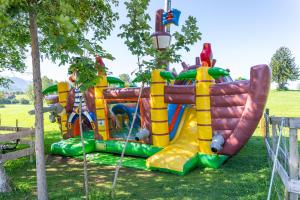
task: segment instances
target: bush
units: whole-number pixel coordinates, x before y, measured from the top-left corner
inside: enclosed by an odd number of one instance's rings
[[[20,101],[16,99],[12,99],[11,102],[11,104],[16,104],[20,103]]]
[[[21,91],[17,91],[13,94],[18,95],[24,94],[25,93]]]
[[[7,98],[11,100],[15,99],[17,97],[13,94],[7,97]]]
[[[25,104],[26,105],[30,104],[30,101],[24,98],[21,98],[20,101],[21,104]]]
[[[276,89],[279,91],[288,91],[290,89],[286,86],[280,86],[279,88],[279,85]]]
[[[11,100],[6,98],[1,98],[0,100],[0,104],[11,104]]]
[[[0,103],[0,108],[5,108],[5,105],[1,104]]]

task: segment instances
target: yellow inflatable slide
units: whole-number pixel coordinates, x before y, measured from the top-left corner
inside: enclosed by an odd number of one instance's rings
[[[151,169],[154,169],[162,171],[172,172],[177,174],[184,175],[193,168],[196,167],[198,160],[197,156],[198,152],[197,131],[197,125],[196,112],[195,108],[187,107],[185,110],[177,131],[176,135],[173,141],[169,145],[159,152],[148,158],[146,162],[147,166]]]

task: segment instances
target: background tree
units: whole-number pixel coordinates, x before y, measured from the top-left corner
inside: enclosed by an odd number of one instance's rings
[[[49,87],[49,86],[59,83],[55,80],[51,79],[46,76],[44,76],[41,78],[42,82],[42,90],[43,90]],[[33,84],[32,84],[28,85],[28,86],[25,92],[26,96],[28,97],[30,101],[33,101],[34,99],[34,95]]]
[[[189,16],[182,26],[180,32],[177,31],[172,34],[172,41],[174,41],[169,48],[164,51],[158,51],[152,47],[152,43],[151,34],[155,31],[151,29],[150,22],[151,18],[147,11],[150,0],[132,0],[130,1],[126,1],[125,4],[127,11],[127,17],[130,21],[126,24],[122,24],[120,28],[122,31],[119,35],[124,41],[124,42],[133,55],[137,56],[137,64],[138,68],[134,72],[139,82],[146,82],[146,83],[150,81],[150,72],[154,69],[167,69],[165,63],[177,63],[181,61],[181,56],[178,52],[182,50],[189,51],[189,46],[194,44],[201,39],[201,34],[197,25],[197,21],[195,17]],[[163,61],[165,62],[158,62]]]
[[[28,85],[28,86],[25,92],[25,93],[29,100],[32,102],[34,101],[34,95],[33,84],[32,84]]]
[[[295,62],[295,58],[292,55],[291,51],[286,47],[280,47],[275,53],[272,57],[271,60],[270,66],[272,69],[272,81],[276,82],[278,85],[278,89],[282,90],[286,90],[287,88],[286,86],[288,81],[292,81],[297,80],[300,76],[300,72]]]
[[[126,85],[130,85],[132,81],[131,80],[129,74],[123,73],[124,74],[120,74],[119,77],[122,81],[124,81]]]
[[[131,0],[124,3],[127,10],[127,17],[130,21],[126,24],[122,24],[119,28],[123,31],[119,35],[124,41],[131,53],[137,57],[137,69],[132,72],[136,77],[132,82],[140,82],[142,83],[139,96],[140,97],[145,83],[149,84],[151,77],[151,71],[155,69],[167,69],[166,63],[181,62],[181,56],[178,52],[181,50],[189,51],[189,45],[192,45],[201,39],[201,34],[196,24],[197,22],[196,18],[189,16],[181,28],[181,32],[175,32],[172,34],[174,43],[173,41],[169,48],[163,51],[159,51],[153,48],[151,34],[152,32],[150,24],[151,17],[147,12],[150,0]],[[118,174],[122,161],[126,147],[126,145],[132,130],[132,127],[129,131],[122,154],[116,169],[112,189],[112,198],[114,198]],[[138,104],[133,119],[134,122],[137,111]]]
[[[47,199],[47,192],[45,166],[44,151],[44,131],[42,107],[43,107],[42,96],[42,84],[40,72],[40,58],[43,57],[50,59],[54,62],[59,62],[60,65],[67,64],[75,56],[95,57],[95,55],[99,55],[105,58],[113,58],[101,47],[101,43],[109,34],[114,26],[113,22],[117,19],[117,14],[113,12],[112,7],[117,5],[117,0],[96,0],[92,1],[86,0],[45,0],[41,1],[35,0],[0,0],[0,69],[25,69],[24,59],[29,46],[31,49],[34,93],[35,117],[36,161],[37,171],[37,189],[38,199]]]
[[[106,70],[105,66],[100,66],[99,63],[95,63],[92,59],[86,58],[75,58],[72,64],[69,69],[69,75],[76,71],[76,74],[75,87],[79,89],[84,94],[90,87],[95,86],[98,81],[99,81],[97,73],[102,70],[102,72],[106,71]],[[81,96],[80,100],[79,109],[79,116],[80,134],[82,146],[84,161],[84,183],[85,193],[85,197],[87,200],[89,195],[88,182],[87,161],[86,157],[85,144],[83,131],[82,126],[82,102],[83,100]]]
[[[58,81],[51,79],[46,76],[43,76],[42,79],[42,88],[43,90],[49,87],[50,86],[58,83]]]
[[[5,88],[9,88],[9,86],[12,82],[13,83],[10,79],[4,77],[0,77],[0,86],[4,87]],[[1,72],[5,69],[0,69],[0,73]],[[20,69],[19,73],[21,71]],[[14,70],[17,71],[19,70]],[[13,71],[12,69],[11,71]]]

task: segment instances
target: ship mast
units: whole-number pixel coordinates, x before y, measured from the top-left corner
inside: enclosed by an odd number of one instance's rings
[[[171,0],[165,0],[165,9],[164,7],[165,12],[169,12],[167,11],[171,10]],[[166,26],[166,32],[170,34],[170,26]],[[169,68],[169,63],[167,63],[167,67],[166,69],[168,72]]]
[[[171,10],[171,0],[165,0],[165,10],[164,8],[165,12],[169,12],[167,11]],[[170,33],[170,26],[167,26],[166,28],[166,32]]]

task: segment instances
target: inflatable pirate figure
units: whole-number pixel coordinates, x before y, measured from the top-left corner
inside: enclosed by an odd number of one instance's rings
[[[82,123],[83,131],[93,129],[95,137],[100,135],[97,132],[95,112],[94,93],[94,92],[93,88],[90,88],[86,91],[84,93],[80,91],[80,89],[76,83],[78,72],[74,70],[69,78],[70,82],[73,86],[73,87],[69,93],[67,101],[66,110],[68,114],[69,112],[67,123],[68,137],[73,137],[79,135],[80,133],[79,123]],[[79,111],[80,101],[81,99],[82,111],[82,120],[83,121],[79,122]]]

